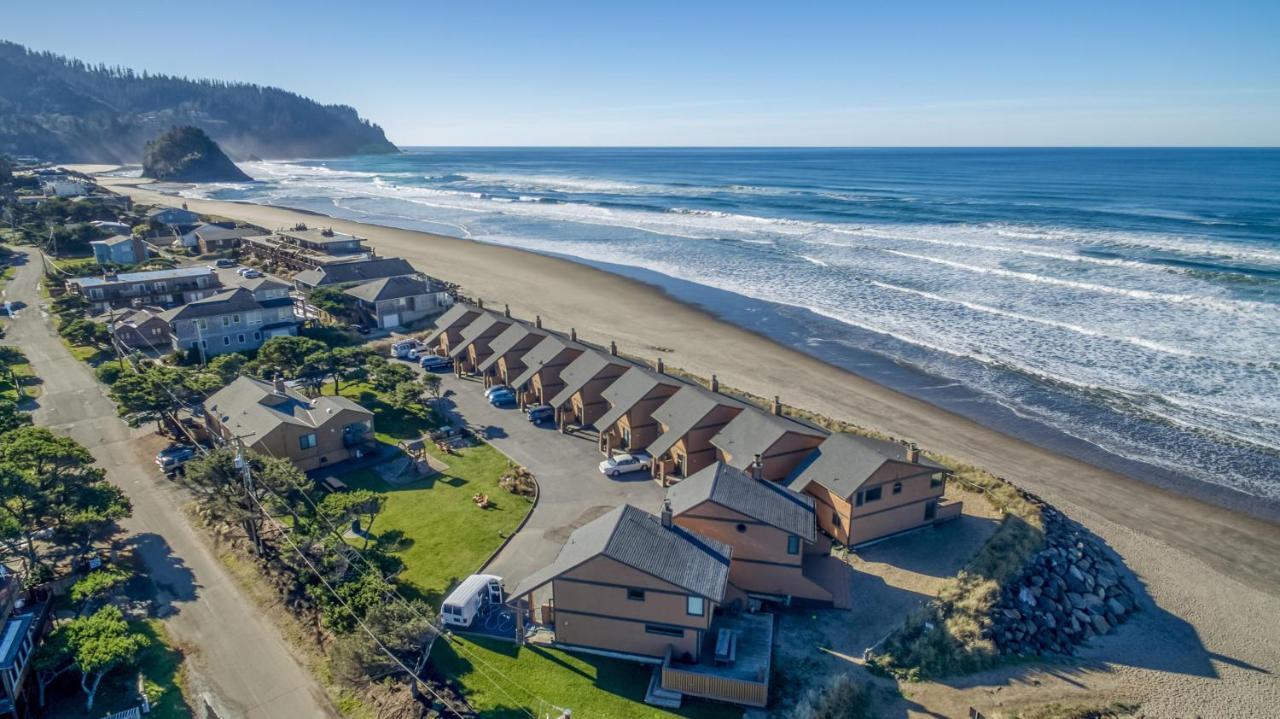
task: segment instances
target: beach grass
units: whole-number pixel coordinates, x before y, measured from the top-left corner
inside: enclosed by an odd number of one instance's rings
[[[623,660],[591,655],[581,655],[550,648],[516,645],[498,640],[456,638],[451,641],[436,641],[432,653],[432,664],[445,675],[461,683],[468,703],[483,717],[495,719],[514,719],[528,717],[525,707],[539,716],[559,716],[558,708],[571,709],[574,717],[608,717],[612,719],[659,719],[665,717],[687,717],[695,719],[726,719],[743,716],[741,708],[687,699],[681,709],[674,711],[648,705],[643,702],[652,671],[650,667]]]

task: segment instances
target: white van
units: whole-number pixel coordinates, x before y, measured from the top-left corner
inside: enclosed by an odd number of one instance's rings
[[[503,601],[503,588],[501,576],[478,574],[467,577],[444,601],[440,612],[445,626],[469,627],[481,610],[490,605],[500,605]]]
[[[416,359],[418,350],[420,347],[420,342],[415,339],[399,341],[391,346],[392,357],[399,359]]]

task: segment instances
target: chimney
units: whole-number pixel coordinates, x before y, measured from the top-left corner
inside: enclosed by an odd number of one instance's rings
[[[719,384],[717,376],[712,373],[710,381],[710,391],[714,393],[719,393]]]
[[[917,444],[913,442],[907,442],[906,461],[910,463],[918,463],[919,459],[919,450]]]
[[[577,337],[576,328],[571,328],[570,333],[570,340],[575,342],[577,341]]]
[[[484,308],[483,298],[477,298],[476,303],[478,308],[483,310]]]
[[[285,381],[281,375],[277,373],[273,381],[274,387],[274,391],[278,394],[282,395],[286,394],[286,386]]]
[[[618,351],[616,341],[611,340],[610,345],[610,354],[613,356],[618,356]]]
[[[665,367],[663,359],[659,357],[656,362],[656,369],[657,373],[661,374],[665,374]]]
[[[535,327],[542,330],[542,320],[540,315],[535,315]]]
[[[754,455],[754,460],[751,466],[751,473],[752,477],[758,480],[763,480],[763,463],[761,454],[758,453]]]
[[[672,508],[669,500],[664,500],[664,501],[661,513],[661,523],[664,528],[670,529],[672,526]]]
[[[782,416],[782,405],[780,401],[780,396],[775,395],[772,407],[772,414],[778,416]]]
[[[508,318],[512,317],[511,316],[511,311],[509,305],[510,304],[504,304],[504,316]]]

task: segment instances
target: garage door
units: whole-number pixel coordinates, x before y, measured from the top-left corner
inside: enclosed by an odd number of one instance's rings
[[[383,316],[383,321],[382,328],[388,328],[399,325],[399,316],[397,312],[393,314],[388,314]]]

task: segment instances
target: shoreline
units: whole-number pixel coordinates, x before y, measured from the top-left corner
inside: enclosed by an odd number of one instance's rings
[[[1052,501],[1113,543],[1115,534],[1089,520],[1092,516],[1147,536],[1194,557],[1218,571],[1271,594],[1280,594],[1280,525],[1252,516],[1257,511],[1235,511],[1193,496],[1113,471],[1022,440],[814,357],[809,354],[719,318],[708,308],[676,298],[661,286],[582,262],[505,246],[335,218],[315,212],[240,202],[178,198],[145,188],[137,178],[100,178],[101,183],[140,202],[174,205],[184,202],[193,210],[273,228],[320,217],[332,228],[366,237],[379,254],[404,257],[422,271],[459,284],[471,295],[510,305],[518,316],[542,315],[551,327],[568,330],[568,318],[585,338],[598,341],[616,338],[622,351],[648,359],[661,355],[668,364],[705,377],[715,372],[724,383],[765,397],[780,394],[785,403],[917,442],[927,448],[982,467]],[[1219,488],[1238,496],[1224,504],[1256,502],[1229,488]]]

